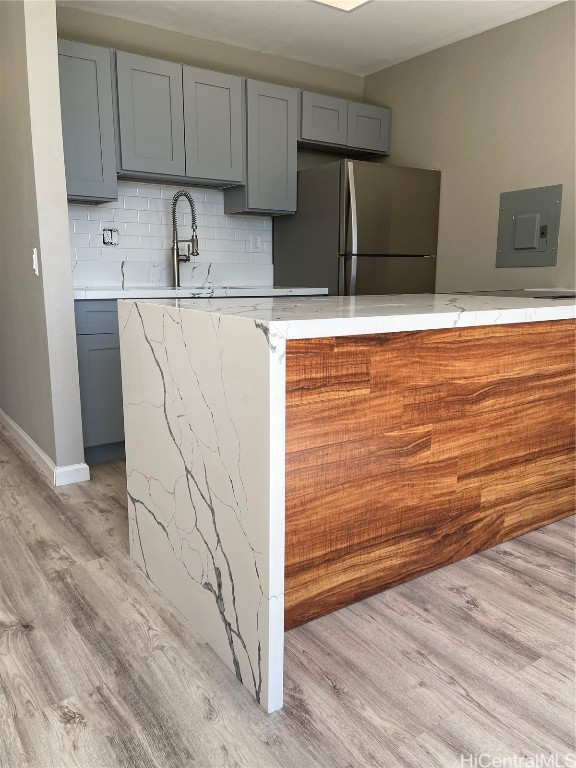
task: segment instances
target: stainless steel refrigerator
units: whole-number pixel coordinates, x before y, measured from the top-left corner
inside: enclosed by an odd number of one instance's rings
[[[344,160],[301,170],[298,174],[298,204],[296,214],[275,218],[273,239],[274,281],[276,286],[328,287],[330,294],[348,295],[434,292],[435,282],[440,182],[440,172],[436,171],[353,160]]]

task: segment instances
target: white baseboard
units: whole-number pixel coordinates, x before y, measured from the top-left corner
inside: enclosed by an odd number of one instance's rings
[[[44,474],[48,477],[54,486],[58,486],[90,480],[90,474],[88,465],[84,463],[64,466],[56,466],[49,456],[4,412],[0,408],[0,421],[10,434]]]
[[[55,466],[54,470],[53,481],[54,485],[57,486],[76,483],[90,480],[90,474],[88,465],[85,463],[80,464],[60,466]]]

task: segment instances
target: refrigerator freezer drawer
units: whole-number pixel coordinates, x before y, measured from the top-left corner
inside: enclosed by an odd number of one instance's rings
[[[373,295],[427,293],[435,293],[436,257],[397,257],[375,256],[359,256],[357,257],[341,257],[340,284],[340,294],[345,295]],[[354,286],[354,262],[356,266],[355,282]]]

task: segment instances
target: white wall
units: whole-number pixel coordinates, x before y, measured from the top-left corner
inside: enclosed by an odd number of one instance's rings
[[[571,1],[421,56],[369,76],[365,81],[365,99],[393,108],[391,163],[441,169],[442,177],[438,255],[437,290],[485,290],[511,287],[575,287],[575,5]],[[563,197],[558,266],[545,268],[495,269],[499,196],[501,192],[563,183]]]

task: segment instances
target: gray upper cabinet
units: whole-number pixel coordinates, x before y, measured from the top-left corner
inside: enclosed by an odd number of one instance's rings
[[[163,175],[170,176],[185,176],[184,124],[182,78],[182,65],[124,52],[116,51],[118,124],[119,128],[119,172]]]
[[[346,145],[348,129],[348,100],[304,91],[301,94],[300,112],[301,116],[300,125],[300,139],[304,141],[317,142],[324,144]]]
[[[323,146],[332,151],[348,152],[354,156],[369,154],[390,154],[390,133],[391,109],[310,92],[303,90],[300,94],[300,118],[299,141],[302,146],[311,148]]]
[[[354,102],[348,102],[348,129],[347,146],[375,152],[388,154],[390,150],[390,124],[391,112],[389,108]]]
[[[273,214],[294,212],[296,207],[298,109],[298,94],[295,89],[263,82],[246,80],[246,185],[225,190],[225,213],[262,213]]]
[[[184,66],[183,72],[185,137],[186,153],[186,175],[193,178],[234,183],[243,181],[242,78],[192,67]]]
[[[109,49],[88,44],[59,39],[58,44],[61,107],[67,190],[69,200],[99,202],[117,198],[117,183],[111,71],[111,53]]]

